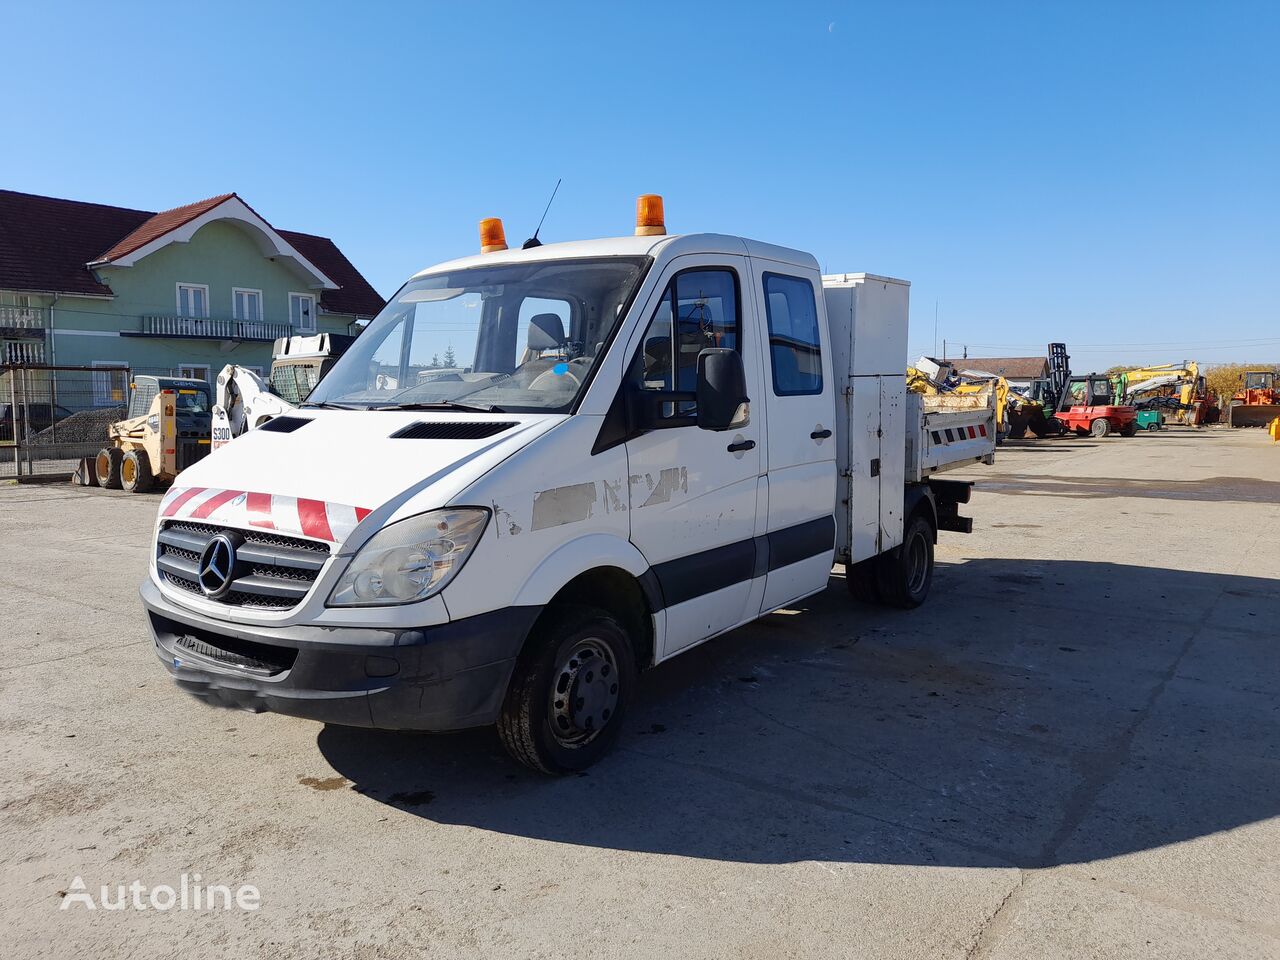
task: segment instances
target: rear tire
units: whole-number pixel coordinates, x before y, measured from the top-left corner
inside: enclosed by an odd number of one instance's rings
[[[618,733],[638,675],[633,644],[616,618],[596,607],[551,608],[535,629],[516,665],[497,724],[498,735],[511,756],[528,767],[546,774],[563,774],[583,770],[597,761],[610,748]]]
[[[95,471],[99,486],[109,489],[121,489],[121,466],[123,458],[123,451],[115,446],[100,449],[95,459]]]
[[[149,458],[145,452],[132,450],[124,454],[120,469],[121,485],[125,491],[132,493],[145,493],[152,489],[154,480],[150,467]]]
[[[913,609],[920,606],[927,597],[934,571],[934,528],[923,513],[914,513],[904,529],[903,544],[875,558],[877,587],[882,603],[904,609]]]
[[[1103,417],[1093,420],[1089,429],[1089,433],[1096,438],[1106,438],[1111,432],[1111,423],[1107,418]]]
[[[845,579],[846,587],[851,597],[863,603],[876,604],[881,603],[876,572],[876,558],[872,558],[851,564],[845,563]]]
[[[1122,427],[1119,432],[1122,437],[1132,437],[1136,435],[1137,431],[1137,427],[1135,423],[1129,423]]]

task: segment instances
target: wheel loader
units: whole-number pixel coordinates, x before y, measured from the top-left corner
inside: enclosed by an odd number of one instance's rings
[[[200,380],[136,375],[133,379],[127,418],[108,427],[108,444],[98,452],[93,464],[92,479],[101,487],[139,493],[146,492],[159,483],[169,483],[183,469],[207,455],[210,450],[211,392],[209,382]],[[83,473],[89,481],[88,471],[78,471],[77,478]]]
[[[1280,416],[1280,391],[1277,387],[1277,374],[1271,371],[1252,371],[1245,373],[1243,389],[1231,398],[1228,409],[1228,422],[1231,427],[1267,427],[1270,422]]]

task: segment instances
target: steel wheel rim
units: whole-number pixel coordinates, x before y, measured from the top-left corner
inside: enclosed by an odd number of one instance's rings
[[[98,474],[103,477],[108,476],[110,469],[110,459],[108,455],[103,454],[99,454],[97,458],[96,467]]]
[[[549,726],[555,739],[564,747],[582,747],[597,738],[616,714],[621,682],[614,653],[609,644],[600,637],[588,637],[575,642],[555,668],[548,703]]]
[[[122,462],[121,471],[123,480],[130,483],[134,482],[136,474],[136,467],[131,459],[127,458]]]
[[[908,571],[907,584],[909,593],[914,596],[922,590],[927,576],[928,567],[927,546],[923,535],[918,534],[913,536],[908,547]]]

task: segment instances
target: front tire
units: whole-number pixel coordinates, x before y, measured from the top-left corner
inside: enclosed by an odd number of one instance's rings
[[[123,451],[116,447],[107,447],[100,450],[95,459],[95,471],[99,486],[108,489],[119,489],[121,485],[121,466],[123,458]]]
[[[126,492],[133,493],[146,493],[152,488],[154,480],[150,467],[149,458],[146,453],[132,450],[125,454],[122,460],[120,470],[121,485]]]
[[[928,596],[934,569],[934,528],[923,513],[914,513],[905,527],[902,545],[876,557],[876,578],[881,603],[905,609],[913,609],[920,606]]]
[[[633,645],[620,623],[608,613],[596,608],[576,606],[550,610],[536,628],[516,666],[497,725],[499,736],[510,755],[527,766],[545,774],[563,774],[584,770],[606,754],[619,732],[638,675]]]
[[[1089,433],[1096,438],[1106,438],[1111,432],[1111,423],[1107,418],[1101,417],[1092,422],[1089,429]]]

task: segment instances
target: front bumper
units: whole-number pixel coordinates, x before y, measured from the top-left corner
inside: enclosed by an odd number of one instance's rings
[[[178,686],[210,704],[259,712],[269,711],[346,726],[443,731],[490,724],[496,719],[519,651],[541,607],[512,607],[452,622],[416,629],[340,628],[299,625],[276,627],[225,623],[174,605],[149,578],[140,590],[159,656]]]

